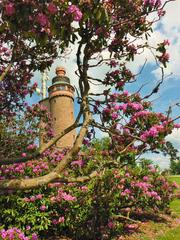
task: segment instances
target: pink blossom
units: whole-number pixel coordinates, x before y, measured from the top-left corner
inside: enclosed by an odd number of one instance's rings
[[[70,164],[73,166],[74,165],[79,165],[77,166],[82,167],[84,163],[84,162],[81,158],[80,160],[74,161]]]
[[[158,196],[155,196],[155,199],[159,201],[161,200],[161,198],[158,194]]]
[[[107,114],[109,114],[111,110],[109,109],[111,108],[107,107],[103,109],[103,112]]]
[[[31,202],[33,202],[37,199],[36,198],[35,196],[31,196],[30,199]]]
[[[115,227],[115,224],[111,221],[108,222],[108,226],[111,230],[112,229]]]
[[[31,226],[27,225],[29,226],[26,226],[26,229],[27,231],[31,229]]]
[[[160,7],[162,3],[161,4],[161,0],[144,0],[144,4],[145,6],[149,6],[150,5],[152,7],[156,7],[154,6]]]
[[[126,181],[123,177],[120,181],[120,183],[124,183]]]
[[[74,21],[80,22],[78,21],[80,21],[82,17],[82,13],[79,8],[75,5],[70,5],[68,8],[68,13],[74,14],[73,15],[73,17]]]
[[[47,25],[49,21],[48,22],[48,17],[42,13],[39,13],[36,18],[38,23],[43,27]]]
[[[83,140],[83,144],[86,145],[90,144],[89,143],[89,139],[85,138]],[[75,162],[75,161],[74,160],[74,162]]]
[[[121,81],[120,80],[117,84],[118,87],[122,87],[125,83],[126,82]]]
[[[124,134],[128,135],[129,133],[130,135],[130,130],[126,128],[124,129],[123,130]]]
[[[59,223],[63,223],[65,220],[64,216],[60,217],[59,217],[58,221]]]
[[[132,103],[129,103],[128,106],[129,106],[135,110],[141,110],[142,111],[143,110],[143,106],[139,103],[134,103],[136,102]]]
[[[25,202],[29,202],[30,200],[30,199],[26,197],[23,199]]]
[[[28,150],[32,150],[38,147],[37,146],[36,144],[30,144],[27,148]]]
[[[175,182],[173,182],[172,185],[174,188],[179,188],[179,185]]]
[[[133,185],[145,191],[147,191],[150,186],[151,188],[151,184],[144,182],[138,182]]]
[[[169,53],[163,53],[163,55],[159,57],[159,60],[164,63],[164,62],[168,62],[170,57]]]
[[[86,186],[82,186],[81,189],[83,192],[87,192],[88,191],[88,187]]]
[[[130,232],[132,232],[136,230],[137,228],[138,230],[139,225],[134,223],[135,224],[130,224],[126,225],[126,229]]]
[[[121,110],[119,109],[121,108],[120,105],[115,105],[114,108],[115,111]]]
[[[149,180],[148,176],[144,176],[143,179],[143,181],[148,181]]]
[[[40,210],[42,211],[44,211],[48,208],[44,205],[41,205]]]
[[[52,222],[52,224],[57,225],[59,223],[57,219],[53,219]]]
[[[129,92],[126,90],[122,93],[127,96],[129,95]]]
[[[31,237],[31,240],[38,240],[38,238],[37,234],[33,233]]]
[[[22,153],[21,155],[22,157],[26,157],[28,155],[26,153]]]
[[[118,113],[113,112],[111,116],[112,120],[116,120],[118,117],[119,116]]]
[[[131,190],[129,189],[125,189],[122,193],[121,191],[121,196],[125,196],[130,194],[131,192]]]
[[[123,110],[124,113],[127,109],[127,104],[123,104],[119,106],[120,110]]]
[[[167,39],[165,40],[164,40],[163,44],[166,45],[168,45],[169,47],[170,43],[168,39]]]
[[[116,67],[118,64],[118,62],[114,60],[111,60],[110,63],[111,68],[112,67]]]
[[[61,195],[64,200],[67,201],[75,201],[76,199],[76,197],[72,196],[71,195],[64,192],[61,194]]]
[[[156,127],[151,127],[149,131],[148,132],[148,136],[152,137],[156,137],[158,135],[158,131],[157,131]]]
[[[158,16],[161,17],[165,15],[166,11],[161,9],[158,9]]]
[[[43,198],[43,195],[42,194],[38,194],[37,196],[36,194],[36,199],[40,199],[39,200]]]
[[[13,3],[9,3],[5,5],[5,7],[6,15],[10,16],[14,14],[15,12],[14,4]]]
[[[174,124],[174,127],[178,129],[179,127],[180,129],[180,123],[176,123],[178,124]]]
[[[130,175],[131,174],[127,173],[126,172],[125,177],[130,177]]]
[[[150,128],[150,129],[146,131],[140,136],[143,141],[146,141],[148,137],[157,137],[160,131],[161,131],[165,128],[164,127],[160,125],[156,125]]]
[[[54,14],[57,13],[58,10],[56,5],[52,3],[49,3],[48,7],[47,8],[50,14]]]

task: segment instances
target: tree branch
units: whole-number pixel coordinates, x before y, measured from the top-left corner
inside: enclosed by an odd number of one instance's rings
[[[10,180],[10,179],[0,181],[0,189],[6,189],[23,190],[37,188],[41,186],[45,185],[57,179],[61,178],[61,173],[70,162],[71,162],[73,155],[77,154],[82,144],[82,142],[87,131],[89,125],[91,121],[91,113],[87,110],[84,114],[84,121],[80,131],[76,138],[73,148],[65,155],[61,162],[59,162],[57,166],[49,173],[43,176],[34,178],[26,179],[14,179]]]
[[[47,143],[42,146],[38,151],[33,154],[30,155],[26,157],[22,157],[16,158],[18,157],[13,158],[3,159],[0,160],[0,166],[3,165],[7,165],[15,163],[27,162],[28,161],[38,157],[43,153],[49,148],[54,145],[65,135],[74,129],[79,127],[83,125],[82,124],[78,124],[75,122],[74,124],[67,128],[59,134],[52,139]]]
[[[4,80],[4,79],[8,73],[11,67],[12,67],[12,63],[11,64],[10,62],[4,71],[0,76],[0,82]]]

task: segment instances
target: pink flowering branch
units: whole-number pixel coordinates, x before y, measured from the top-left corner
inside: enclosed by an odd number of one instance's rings
[[[42,154],[48,149],[54,145],[65,135],[74,129],[82,126],[82,124],[80,122],[78,125],[78,123],[80,116],[76,119],[76,121],[71,126],[67,128],[52,139],[46,144],[42,145],[42,147],[37,151],[33,154],[25,157],[19,157],[4,159],[0,159],[0,165],[7,165],[15,163],[27,162],[28,161],[34,159],[38,157]],[[79,115],[81,115],[80,113]]]
[[[86,111],[84,114],[84,121],[80,131],[76,139],[73,147],[64,157],[51,172],[43,176],[34,178],[26,179],[0,180],[0,189],[12,189],[16,190],[19,189],[23,190],[28,189],[37,188],[41,186],[45,185],[60,178],[61,178],[61,174],[62,172],[72,160],[72,158],[79,150],[81,146],[89,125],[91,121],[91,116],[90,112]]]

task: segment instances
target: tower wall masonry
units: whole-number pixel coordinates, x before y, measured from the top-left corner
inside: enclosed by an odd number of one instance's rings
[[[48,91],[49,93],[49,97],[39,102],[42,104],[46,106],[51,114],[52,119],[52,123],[55,134],[56,135],[60,133],[65,129],[74,123],[74,90],[73,86],[70,85],[70,80],[66,77],[65,76],[65,69],[61,67],[60,67],[56,69],[57,76],[53,79],[53,85],[49,87]],[[72,147],[74,143],[76,136],[76,130],[73,130],[67,134],[60,139],[57,143],[56,145],[57,147],[62,149],[66,147]],[[40,144],[43,144],[41,138],[40,136]],[[67,82],[63,81],[65,79]]]

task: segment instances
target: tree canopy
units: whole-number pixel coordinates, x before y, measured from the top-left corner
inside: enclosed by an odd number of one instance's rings
[[[73,148],[67,151],[66,156],[44,175],[31,178],[7,179],[0,179],[0,189],[24,189],[35,188],[47,184],[63,177],[63,173],[84,144],[88,145],[93,137],[95,127],[108,133],[111,139],[111,149],[114,162],[121,166],[137,159],[143,153],[147,151],[166,151],[167,147],[165,137],[172,132],[173,128],[179,128],[179,124],[175,123],[176,119],[172,119],[169,112],[165,115],[153,112],[151,102],[147,99],[158,91],[164,77],[164,68],[170,59],[167,50],[169,42],[165,40],[153,47],[148,45],[148,38],[153,32],[152,28],[153,24],[161,19],[165,13],[164,8],[167,3],[172,1],[148,0],[102,0],[60,1],[13,0],[0,2],[0,12],[1,16],[0,23],[0,111],[1,115],[0,120],[0,135],[1,139],[0,148],[1,155],[0,164],[6,165],[42,159],[48,152],[54,151],[54,145],[60,138],[73,129],[80,127]],[[37,85],[31,85],[31,78],[36,70],[42,71],[51,66],[54,60],[61,56],[71,44],[77,46],[76,58],[77,62],[77,69],[76,73],[79,79],[79,86],[77,93],[79,106],[79,112],[74,124],[54,137],[49,115],[45,109],[38,105],[30,106],[25,105],[25,99],[28,94],[32,95]],[[146,48],[150,49],[162,73],[162,79],[152,91],[146,96],[141,96],[140,91],[131,94],[126,89],[126,84],[136,82],[137,75],[128,68],[128,63],[134,60],[135,56],[142,53]],[[46,125],[44,129],[46,137],[46,143],[40,147],[35,144],[38,138],[40,129],[40,119],[44,121]],[[103,64],[109,65],[109,70],[104,79],[97,79],[95,70]],[[98,168],[87,176],[80,176],[87,180],[98,175],[100,170]],[[96,93],[90,92],[93,84],[102,86],[102,91]],[[152,14],[156,17],[152,21],[148,17]],[[94,76],[89,73],[94,69]]]

